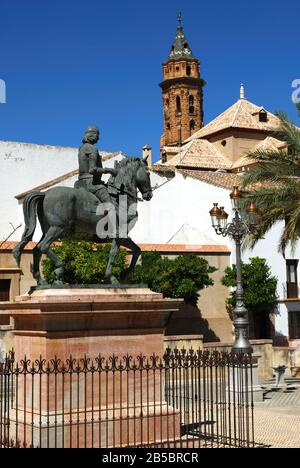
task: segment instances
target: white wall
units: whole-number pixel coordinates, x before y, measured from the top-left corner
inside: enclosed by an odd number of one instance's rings
[[[227,190],[210,185],[191,178],[184,178],[181,174],[176,173],[175,177],[166,183],[158,175],[151,173],[153,187],[157,183],[162,184],[160,188],[154,191],[152,201],[140,203],[138,207],[139,219],[130,236],[138,243],[148,243],[161,244],[168,243],[172,244],[176,243],[199,244],[224,244],[230,246],[231,244],[230,240],[217,236],[212,228],[209,211],[216,200],[223,204],[228,210],[230,204]],[[198,233],[197,239],[195,233]]]
[[[14,197],[19,194],[73,170],[77,167],[77,159],[78,149],[74,148],[57,147],[24,143],[0,141],[0,185],[1,189],[0,200],[0,240],[7,237],[11,232],[10,221],[17,227],[18,221],[18,202]],[[19,240],[21,233],[20,228],[10,240]]]

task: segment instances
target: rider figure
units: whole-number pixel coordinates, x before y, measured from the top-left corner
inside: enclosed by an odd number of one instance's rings
[[[109,168],[103,168],[101,155],[99,153],[98,149],[94,146],[99,140],[99,129],[94,126],[88,127],[82,140],[83,144],[79,149],[78,157],[79,163],[79,177],[75,184],[76,189],[84,188],[93,194],[103,203],[113,203],[106,184],[102,180],[102,174],[109,174],[116,176],[117,172],[115,169]]]

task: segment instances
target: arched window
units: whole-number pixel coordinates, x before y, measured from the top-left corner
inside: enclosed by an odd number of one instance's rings
[[[190,122],[190,131],[191,135],[193,131],[194,133],[195,128],[195,124],[196,125],[194,120],[192,119]]]
[[[180,96],[176,96],[176,111],[177,113],[181,113],[181,100]]]
[[[191,94],[189,97],[189,112],[190,114],[194,114],[194,98]]]

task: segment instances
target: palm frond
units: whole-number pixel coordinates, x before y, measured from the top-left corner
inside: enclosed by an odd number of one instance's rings
[[[298,127],[294,123],[286,114],[279,112],[275,115],[281,120],[281,126],[273,131],[273,136],[279,140],[287,143],[290,154],[291,153],[299,156],[300,150],[300,131]]]
[[[273,185],[278,183],[289,184],[296,180],[296,182],[300,181],[300,166],[295,170],[292,164],[287,165],[262,163],[258,163],[258,164],[246,173],[244,174],[241,185],[244,187],[250,186],[256,184],[265,184],[265,183]]]
[[[255,203],[261,214],[261,220],[257,231],[246,239],[245,245],[252,247],[278,222],[283,221],[284,224],[279,241],[279,249],[283,252],[288,242],[294,250],[300,235],[300,131],[286,114],[278,111],[277,115],[281,123],[280,127],[273,132],[273,136],[286,144],[286,148],[282,148],[277,151],[269,150],[258,150],[249,152],[247,156],[254,164],[243,176],[242,184],[245,190],[245,198],[244,203],[246,204],[251,200]],[[300,103],[297,107],[300,117]]]

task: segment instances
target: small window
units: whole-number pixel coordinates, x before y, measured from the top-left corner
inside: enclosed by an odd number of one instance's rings
[[[181,100],[180,96],[176,96],[176,111],[177,113],[181,113]]]
[[[297,272],[298,260],[286,260],[287,268],[287,282],[290,283],[297,283]]]
[[[195,129],[195,125],[196,125],[194,120],[191,120],[190,123],[190,133],[192,133]]]
[[[162,163],[166,163],[167,161],[167,156],[166,152],[163,152],[162,155]]]
[[[224,148],[227,144],[227,141],[225,140],[224,139],[221,143],[221,144]]]
[[[287,298],[297,298],[299,297],[298,284],[297,272],[298,264],[298,260],[286,260],[286,264],[287,284]]]
[[[262,122],[267,122],[268,120],[267,116],[267,112],[266,112],[263,110],[262,109],[259,113],[259,121]]]
[[[191,94],[189,97],[189,112],[190,114],[194,114],[194,98]]]
[[[289,312],[289,335],[291,339],[300,339],[300,311],[291,311],[293,312]]]
[[[179,71],[180,69],[180,67],[178,66],[176,66],[176,71]]]
[[[7,301],[11,300],[10,299],[10,292],[11,280],[0,280],[0,302]]]
[[[187,76],[190,76],[191,74],[191,67],[188,65],[186,69]]]

